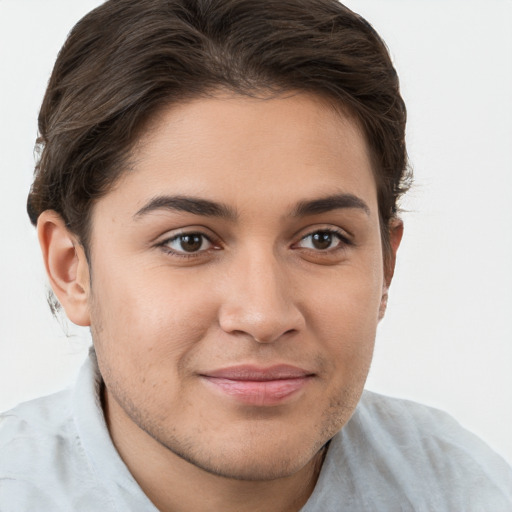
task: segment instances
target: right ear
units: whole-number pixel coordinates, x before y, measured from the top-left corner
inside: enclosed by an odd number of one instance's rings
[[[53,210],[46,210],[40,214],[37,224],[37,231],[46,270],[53,291],[64,309],[69,320],[80,326],[90,326],[89,302],[90,285],[88,264],[83,247],[69,230],[61,216]]]

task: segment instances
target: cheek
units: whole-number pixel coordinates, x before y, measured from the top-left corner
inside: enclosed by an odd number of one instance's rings
[[[108,279],[103,279],[101,269],[94,274],[91,305],[91,320],[93,335],[97,352],[102,352],[118,367],[123,363],[126,372],[135,370],[146,375],[166,362],[172,361],[175,367],[194,350],[199,341],[205,337],[207,331],[215,320],[216,308],[206,290],[200,288],[196,280],[192,283],[187,279],[170,279],[168,269],[154,270],[146,272],[126,271],[123,276],[110,274]]]
[[[374,267],[370,266],[340,269],[338,275],[328,281],[323,288],[310,297],[309,317],[308,322],[312,331],[317,333],[317,337],[325,342],[327,350],[331,354],[333,363],[337,366],[343,366],[349,372],[358,370],[359,365],[366,366],[370,361],[372,355],[379,315],[382,292],[382,277],[381,266],[377,263]]]
[[[383,289],[382,266],[377,260],[375,264],[362,266],[353,265],[341,268],[334,274],[327,276],[322,284],[317,282],[315,286],[310,286],[310,290],[317,290],[309,295],[310,306],[318,321],[326,325],[335,325],[346,326],[340,331],[347,331],[349,326],[360,332],[366,326],[373,330],[377,322]]]

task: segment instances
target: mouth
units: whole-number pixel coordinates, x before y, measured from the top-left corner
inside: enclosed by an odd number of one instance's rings
[[[216,392],[247,405],[260,406],[267,406],[278,405],[286,402],[298,395],[315,376],[315,374],[304,369],[289,365],[277,365],[264,368],[248,365],[242,365],[212,371],[200,375],[205,384]]]

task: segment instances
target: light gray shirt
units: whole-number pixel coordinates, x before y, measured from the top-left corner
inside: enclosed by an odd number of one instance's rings
[[[359,511],[419,511],[454,512],[467,511],[512,512],[512,470],[505,461],[473,435],[463,429],[445,413],[414,403],[365,392],[353,416],[344,428],[332,439],[314,492],[302,512]],[[75,388],[23,404],[0,416],[0,512],[154,512],[158,511],[140,488],[121,459],[111,441],[100,403],[101,379],[93,351],[81,369]]]

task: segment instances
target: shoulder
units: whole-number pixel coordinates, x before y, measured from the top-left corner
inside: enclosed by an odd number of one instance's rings
[[[385,437],[391,442],[398,443],[405,448],[412,448],[417,453],[425,454],[432,463],[437,456],[443,461],[451,455],[468,462],[472,460],[481,467],[494,466],[504,469],[506,473],[512,471],[503,459],[475,435],[462,427],[452,416],[441,410],[408,400],[388,397],[365,390],[355,414],[354,423],[365,432],[366,437],[370,435],[369,428],[377,435]]]
[[[68,497],[59,491],[65,488],[87,488],[89,476],[88,465],[74,422],[72,412],[72,390],[68,390],[24,403],[0,415],[0,510],[8,512],[31,510],[37,504],[38,510],[48,510],[57,511],[69,509]]]
[[[351,475],[353,495],[359,496],[357,506],[370,509],[380,503],[379,510],[464,510],[470,511],[491,510],[498,512],[512,509],[512,469],[504,460],[477,437],[463,428],[449,415],[439,410],[409,401],[388,397],[365,391],[352,418],[333,440],[329,449],[331,474],[348,471]]]
[[[385,396],[380,394],[365,390],[357,407],[354,421],[362,426],[367,423],[377,423],[382,430],[387,431],[391,434],[398,433],[415,442],[419,438],[432,439],[433,437],[450,438],[452,434],[469,434],[470,438],[479,442],[477,438],[461,427],[455,419],[447,413],[438,409],[408,400]]]
[[[61,446],[69,439],[69,434],[72,429],[70,391],[62,391],[56,394],[26,402],[9,411],[0,414],[0,469],[2,473],[13,472],[30,467],[44,450],[45,455],[53,450],[55,442]]]

